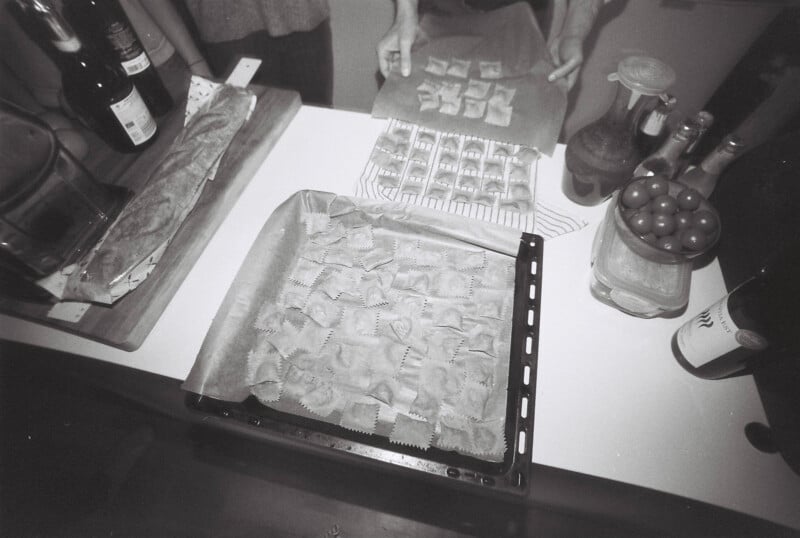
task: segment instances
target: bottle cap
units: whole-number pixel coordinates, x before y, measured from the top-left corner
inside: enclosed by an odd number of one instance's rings
[[[726,136],[721,145],[724,150],[733,153],[739,153],[746,145],[746,144],[743,138],[735,134],[731,134]]]
[[[674,135],[682,139],[687,140],[692,140],[699,135],[700,125],[693,119],[687,119],[680,124]]]
[[[714,116],[710,112],[706,111],[700,111],[695,115],[693,119],[697,122],[701,129],[706,130],[710,128],[714,121]]]
[[[645,95],[659,95],[665,92],[675,82],[676,76],[675,71],[667,64],[655,58],[643,56],[629,56],[619,62],[616,77],[622,84],[634,92]]]

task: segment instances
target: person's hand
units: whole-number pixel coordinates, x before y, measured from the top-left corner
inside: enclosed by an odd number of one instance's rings
[[[188,66],[191,73],[195,75],[209,79],[213,79],[214,78],[210,68],[208,64],[203,58],[194,62]]]
[[[567,90],[572,89],[577,81],[577,78],[584,59],[583,54],[583,40],[578,37],[573,37],[569,36],[565,37],[559,36],[552,41],[549,45],[549,50],[552,60],[556,67],[548,76],[549,82],[558,82],[564,84]]]
[[[377,49],[380,70],[383,76],[387,77],[393,65],[399,61],[401,76],[408,76],[411,71],[411,48],[421,33],[416,6],[408,2],[398,1],[396,18],[392,26],[378,44]]]

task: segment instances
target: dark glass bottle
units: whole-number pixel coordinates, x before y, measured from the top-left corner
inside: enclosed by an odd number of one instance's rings
[[[109,63],[94,49],[79,38],[71,27],[52,6],[42,0],[17,0],[17,4],[30,15],[29,19],[36,21],[45,36],[58,52],[57,61],[62,73],[62,82],[64,95],[70,105],[86,124],[100,135],[104,140],[120,151],[139,151],[151,143],[157,135],[157,125],[135,86],[119,68]]]
[[[699,164],[682,175],[678,177],[677,181],[700,192],[707,199],[713,191],[723,170],[741,154],[745,146],[741,138],[735,135],[730,135]]]
[[[155,67],[150,60],[124,11],[117,0],[65,0],[65,14],[68,20],[79,32],[85,40],[89,39],[121,66],[127,75],[134,83],[145,102],[153,114],[160,116],[169,111],[173,104],[172,98],[166,89]]]
[[[669,66],[653,58],[643,57],[627,57],[619,63],[617,72],[608,77],[610,81],[618,81],[617,91],[612,105],[602,117],[579,130],[568,141],[565,156],[565,164],[562,188],[567,197],[580,205],[596,205],[602,202],[631,178],[633,170],[642,158],[636,143],[636,133],[642,111],[674,82],[675,74]]]
[[[685,149],[697,135],[697,127],[693,120],[688,120],[681,123],[678,127],[664,142],[657,150],[636,166],[633,173],[634,177],[656,175],[662,175],[669,179],[674,178],[678,171],[679,160]]]
[[[794,243],[779,255],[775,256],[760,268],[754,276],[737,287],[733,291],[680,327],[672,338],[672,349],[679,363],[690,372],[699,377],[717,379],[739,373],[748,366],[748,362],[756,353],[769,347],[776,350],[798,350],[799,339],[797,333],[800,322],[800,310],[796,307],[800,296],[800,243]]]

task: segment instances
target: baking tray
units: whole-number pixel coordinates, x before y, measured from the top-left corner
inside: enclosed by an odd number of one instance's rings
[[[505,430],[507,447],[502,461],[494,463],[432,447],[426,450],[390,443],[387,438],[359,433],[325,422],[278,411],[263,405],[253,395],[241,402],[224,401],[191,392],[187,394],[186,405],[200,416],[203,425],[231,430],[271,443],[357,465],[366,464],[384,471],[408,473],[446,485],[494,495],[519,497],[527,494],[531,469],[539,323],[541,304],[540,299],[543,247],[543,240],[540,236],[522,233],[516,260],[515,285]]]

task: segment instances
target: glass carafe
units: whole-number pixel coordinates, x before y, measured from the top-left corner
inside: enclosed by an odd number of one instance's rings
[[[567,197],[580,205],[597,205],[609,197],[618,188],[629,180],[633,171],[642,158],[636,143],[636,130],[641,113],[661,94],[665,92],[675,80],[675,73],[669,66],[654,58],[636,56],[626,58],[619,63],[617,72],[609,75],[609,80],[618,83],[615,97],[611,106],[602,117],[579,130],[570,139],[566,148],[563,190]]]

